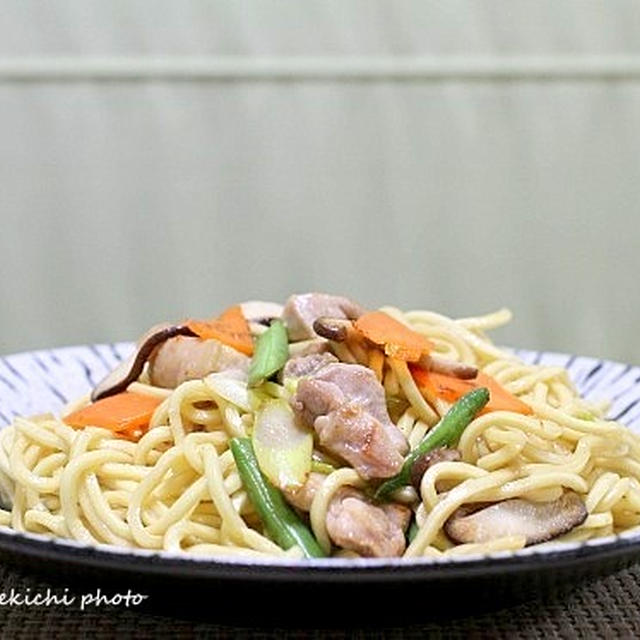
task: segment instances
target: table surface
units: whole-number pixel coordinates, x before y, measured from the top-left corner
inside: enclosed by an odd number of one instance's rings
[[[91,606],[81,612],[78,602],[84,592],[82,583],[69,588],[68,598],[76,597],[75,605],[21,606],[0,603],[0,638],[111,638],[205,637],[210,638],[239,637],[276,638],[325,637],[374,638],[438,637],[455,638],[483,637],[528,638],[640,638],[640,564],[605,578],[582,583],[563,598],[550,596],[519,605],[451,620],[431,620],[427,617],[410,625],[402,624],[402,613],[397,621],[384,626],[341,628],[306,628],[260,627],[253,618],[250,625],[232,626],[211,620],[168,617],[152,611],[138,611],[133,607],[105,605],[98,608]],[[11,592],[23,594],[46,593],[47,587],[60,594],[60,587],[53,579],[3,565],[0,569],[0,595],[10,596]]]

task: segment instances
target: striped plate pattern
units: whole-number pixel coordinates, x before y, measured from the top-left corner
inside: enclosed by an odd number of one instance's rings
[[[441,558],[363,558],[357,559],[337,558],[301,560],[193,556],[175,552],[100,545],[96,547],[74,540],[59,539],[0,527],[0,562],[16,562],[37,570],[67,571],[70,567],[102,576],[106,572],[128,577],[132,584],[142,577],[173,585],[178,578],[187,586],[191,581],[200,590],[203,578],[228,587],[235,585],[243,592],[239,601],[245,602],[245,587],[265,585],[271,594],[275,582],[291,587],[293,599],[298,585],[314,583],[315,587],[326,589],[326,596],[335,599],[336,587],[341,584],[350,589],[357,583],[359,591],[367,585],[377,587],[382,584],[404,587],[414,585],[405,593],[415,593],[433,604],[453,593],[456,600],[476,600],[479,593],[527,598],[562,584],[574,584],[588,576],[606,575],[640,559],[640,535],[637,530],[584,542],[562,543],[529,547],[519,551]],[[84,394],[133,349],[131,343],[71,347],[11,355],[0,358],[0,429],[16,416],[58,411],[68,402]],[[566,354],[517,350],[516,354],[527,363],[566,367],[579,390],[591,401],[611,400],[609,416],[620,421],[640,434],[640,367]]]
[[[76,346],[15,354],[0,358],[0,427],[8,424],[17,416],[27,416],[45,412],[57,412],[68,402],[85,394],[105,375],[133,350],[131,342],[85,346]],[[640,367],[600,359],[548,352],[517,350],[514,352],[527,363],[565,367],[581,393],[592,401],[611,400],[609,418],[620,421],[640,433]]]

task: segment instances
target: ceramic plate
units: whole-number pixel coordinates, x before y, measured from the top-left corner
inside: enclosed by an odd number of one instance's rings
[[[0,554],[6,559],[36,568],[102,576],[116,575],[133,580],[173,581],[230,587],[279,584],[279,588],[291,587],[298,594],[310,589],[349,588],[353,586],[402,587],[419,585],[422,596],[449,593],[526,595],[533,591],[571,584],[584,577],[606,574],[640,559],[640,533],[624,534],[583,543],[559,544],[543,548],[456,558],[412,560],[390,559],[335,559],[299,562],[197,559],[161,552],[135,551],[105,547],[95,548],[74,542],[52,539],[38,535],[22,534],[0,527]],[[58,411],[67,402],[86,392],[132,350],[131,343],[71,347],[17,354],[0,358],[0,424],[5,427],[15,416]],[[590,400],[611,399],[609,417],[640,431],[640,367],[583,357],[544,352],[516,351],[525,362],[566,367],[581,392]]]

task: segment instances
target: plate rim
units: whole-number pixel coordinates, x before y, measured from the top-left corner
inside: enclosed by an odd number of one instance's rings
[[[149,573],[159,575],[168,572],[194,576],[257,580],[271,579],[290,580],[305,580],[311,576],[320,581],[335,580],[337,573],[344,580],[383,580],[401,575],[403,579],[451,579],[472,574],[490,575],[528,571],[549,564],[557,568],[583,560],[596,563],[599,559],[637,555],[640,560],[640,527],[606,537],[576,542],[550,543],[518,550],[444,557],[398,558],[364,558],[287,559],[195,556],[184,553],[161,550],[134,549],[103,544],[97,546],[71,539],[57,538],[43,534],[16,531],[6,526],[0,526],[0,550],[41,558],[53,559],[74,565]],[[125,350],[132,347],[133,342],[116,342],[65,346],[31,350],[2,355],[0,361],[19,357],[65,352],[104,347]],[[507,347],[516,356],[549,356],[622,366],[640,372],[640,366],[592,356],[581,356],[561,352]],[[0,429],[9,425],[1,424]]]
[[[105,545],[94,546],[76,541],[52,538],[44,535],[19,532],[2,527],[0,531],[0,551],[27,556],[31,559],[50,560],[72,566],[96,569],[106,569],[131,574],[142,573],[152,576],[170,575],[179,578],[216,578],[262,582],[266,579],[288,582],[305,582],[312,578],[317,583],[331,582],[338,579],[348,582],[373,582],[403,580],[437,582],[461,578],[518,575],[549,568],[559,572],[580,562],[589,565],[608,560],[640,558],[640,534],[627,532],[613,536],[576,543],[558,543],[556,548],[544,550],[532,548],[517,551],[442,558],[372,558],[350,559],[333,558],[296,560],[292,559],[218,558],[197,557],[158,550],[133,550]]]

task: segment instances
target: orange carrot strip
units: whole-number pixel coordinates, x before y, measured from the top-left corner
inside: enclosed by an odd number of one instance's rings
[[[420,356],[430,351],[433,347],[432,343],[424,336],[401,323],[382,311],[373,311],[363,315],[354,322],[355,328],[372,343],[384,348],[385,353],[389,356],[411,362],[419,360]]]
[[[215,339],[249,356],[253,354],[253,342],[247,321],[243,314],[240,305],[235,305],[224,311],[218,318],[207,321],[188,320],[186,324],[196,335],[202,339]]]
[[[436,397],[450,403],[454,403],[465,394],[475,388],[484,387],[488,388],[490,392],[490,400],[480,413],[504,410],[529,415],[533,413],[531,407],[506,390],[494,379],[488,375],[481,372],[473,379],[464,380],[450,376],[425,370],[416,366],[412,366],[411,371],[417,385],[430,403],[434,403]]]
[[[148,424],[147,427],[141,428],[143,427],[129,428],[121,432],[117,432],[115,435],[120,438],[126,439],[133,442],[137,442],[148,430]]]
[[[103,427],[112,431],[117,435],[137,440],[148,428],[153,413],[162,401],[162,398],[131,392],[123,392],[99,400],[64,417],[62,421],[75,428],[83,428],[89,426]]]

